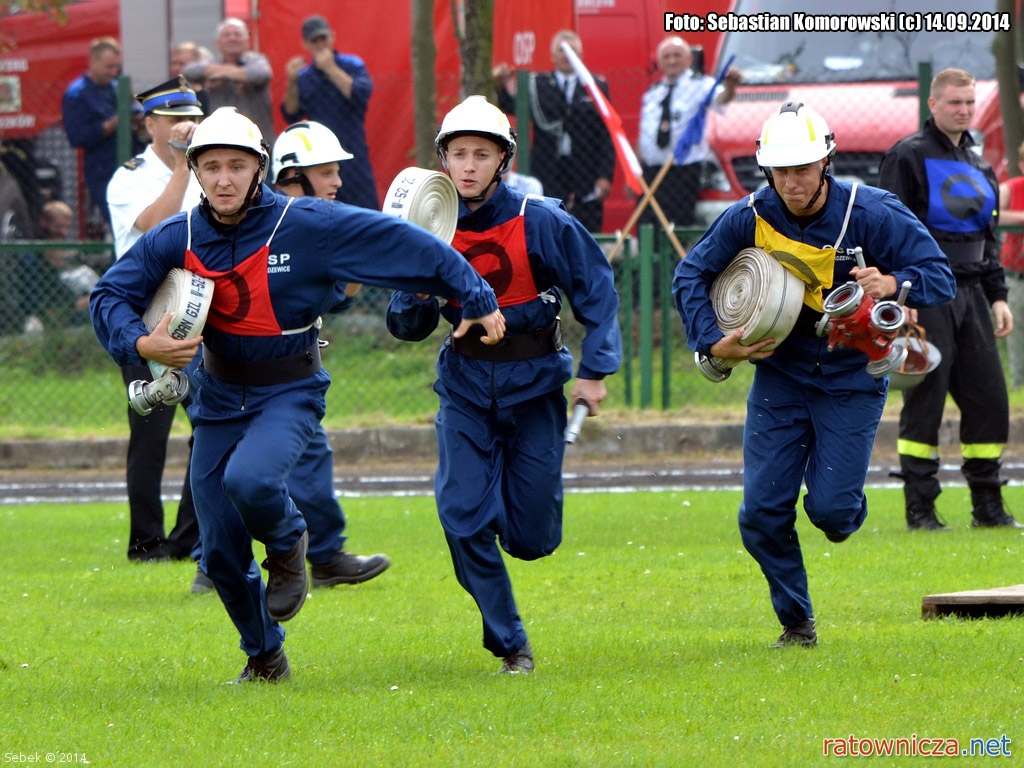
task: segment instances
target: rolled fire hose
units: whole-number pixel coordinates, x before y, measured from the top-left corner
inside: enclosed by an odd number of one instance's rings
[[[405,219],[422,227],[447,243],[451,243],[456,229],[458,214],[458,196],[456,188],[451,179],[444,173],[416,167],[407,167],[396,176],[385,197],[382,207],[383,212]]]
[[[179,340],[196,338],[202,332],[212,303],[214,284],[212,280],[180,268],[173,268],[168,274],[157,290],[142,318],[147,330],[152,331],[167,314],[173,315],[167,327],[169,335]],[[189,381],[186,374],[153,361],[147,361],[154,379],[151,383],[139,379],[128,386],[129,403],[133,409],[141,415],[146,416],[159,404],[173,405],[185,399],[189,390]]]
[[[762,249],[751,247],[742,250],[714,281],[711,288],[710,297],[718,319],[718,326],[726,335],[740,328],[745,330],[740,342],[749,345],[767,338],[774,338],[775,342],[766,349],[772,349],[786,338],[795,324],[802,306],[805,289],[804,283],[777,260]],[[737,359],[724,359],[695,353],[695,361],[701,373],[710,381],[717,383],[725,380],[731,373],[732,368],[742,361]]]
[[[175,268],[170,270],[164,280],[158,288],[149,306],[141,318],[147,329],[151,332],[168,313],[173,315],[168,326],[168,332],[171,337],[178,340],[191,339],[201,334],[204,327],[212,301],[214,285],[213,281],[182,268]],[[150,361],[149,366],[155,378],[161,376],[167,367]]]

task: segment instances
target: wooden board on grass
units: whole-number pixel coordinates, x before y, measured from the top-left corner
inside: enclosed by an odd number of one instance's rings
[[[922,598],[922,618],[927,619],[950,615],[969,617],[993,617],[1024,613],[1024,584],[990,589],[972,590],[941,594],[927,595]]]

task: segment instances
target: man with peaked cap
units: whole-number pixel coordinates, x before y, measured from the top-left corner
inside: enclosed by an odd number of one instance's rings
[[[200,187],[190,172],[184,150],[203,112],[196,93],[181,75],[136,96],[143,109],[146,129],[153,140],[142,154],[129,160],[111,179],[107,192],[116,252],[118,259],[146,231],[175,213],[191,208],[199,202]]]
[[[147,231],[174,214],[199,204],[201,188],[189,169],[184,150],[203,114],[195,92],[180,75],[135,97],[142,105],[146,128],[153,140],[142,154],[131,159],[115,172],[107,187],[107,199],[115,244],[115,254],[118,259]],[[128,407],[130,432],[126,470],[130,515],[129,560],[144,561],[190,558],[198,540],[198,530],[188,474],[185,478],[175,528],[165,537],[161,487],[169,437],[175,413],[175,406],[159,405],[145,418]],[[146,365],[126,365],[121,368],[125,384],[138,380],[152,381],[152,375]]]

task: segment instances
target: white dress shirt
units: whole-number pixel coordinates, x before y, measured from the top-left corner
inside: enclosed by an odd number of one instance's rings
[[[639,158],[644,165],[662,166],[672,154],[685,128],[695,114],[704,99],[714,86],[714,79],[708,76],[696,76],[688,70],[676,80],[670,103],[671,117],[671,136],[667,147],[657,147],[657,135],[662,113],[662,103],[670,87],[666,80],[662,80],[646,91],[642,98],[639,133]],[[700,142],[692,147],[686,159],[688,164],[706,161],[711,155],[705,133]],[[723,86],[719,86],[710,108],[722,113],[724,107],[716,103]]]
[[[150,144],[139,157],[132,159],[137,162],[134,169],[122,166],[117,169],[107,187],[107,201],[110,214],[116,259],[121,257],[144,234],[134,226],[140,214],[157,199],[170,182],[173,172],[159,157]],[[202,190],[194,174],[191,173],[180,211],[186,211],[199,204]]]

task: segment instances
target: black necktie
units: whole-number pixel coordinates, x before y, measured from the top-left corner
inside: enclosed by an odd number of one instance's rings
[[[563,93],[566,104],[571,104],[571,93],[570,88],[572,81],[570,77],[565,77],[563,84]]]
[[[668,90],[661,104],[662,109],[656,141],[659,148],[664,148],[669,145],[671,130],[671,98],[675,83],[668,84]]]

